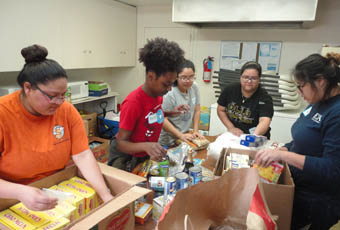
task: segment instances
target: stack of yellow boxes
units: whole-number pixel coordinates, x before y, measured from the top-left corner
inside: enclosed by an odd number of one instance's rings
[[[29,210],[23,203],[19,203],[1,212],[0,213],[0,225],[6,227],[9,229],[42,230],[54,230],[61,229],[70,223],[76,220],[98,206],[98,199],[95,191],[88,182],[78,177],[74,177],[69,180],[61,182],[59,185],[55,185],[49,188],[54,190],[66,192],[73,194],[68,198],[58,202],[58,205],[53,209],[39,212]]]

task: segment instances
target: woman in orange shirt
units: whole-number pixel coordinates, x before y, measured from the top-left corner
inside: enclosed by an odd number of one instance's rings
[[[48,176],[65,167],[71,157],[84,176],[97,192],[104,202],[113,198],[106,185],[92,152],[89,148],[84,126],[81,117],[76,109],[69,103],[65,101],[65,94],[67,90],[67,76],[65,70],[54,60],[46,59],[48,52],[46,48],[38,45],[35,45],[22,49],[21,53],[26,63],[16,79],[22,90],[0,97],[0,198],[16,199],[22,201],[30,210],[44,210],[54,208],[57,203],[57,199],[49,197],[39,189],[26,185],[32,182]]]

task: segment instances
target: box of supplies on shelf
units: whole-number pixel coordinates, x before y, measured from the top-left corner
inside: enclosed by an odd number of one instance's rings
[[[102,96],[108,94],[108,86],[106,82],[96,81],[89,81],[89,96]]]

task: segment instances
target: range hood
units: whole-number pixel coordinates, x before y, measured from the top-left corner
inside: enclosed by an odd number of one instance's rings
[[[186,23],[205,27],[258,28],[274,27],[281,28],[307,28],[311,27],[315,19],[318,0],[173,0],[173,5],[172,18],[173,22]]]

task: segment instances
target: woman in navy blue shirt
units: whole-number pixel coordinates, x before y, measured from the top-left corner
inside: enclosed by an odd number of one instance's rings
[[[328,229],[332,226],[337,223],[340,218],[340,102],[340,89],[338,84],[340,81],[340,56],[332,53],[324,57],[318,54],[313,54],[304,59],[297,64],[293,72],[299,93],[310,104],[304,111],[293,125],[291,129],[293,140],[282,148],[273,150],[268,149],[257,151],[256,160],[261,166],[267,166],[276,161],[280,161],[288,163],[295,183],[295,191],[292,221],[292,229],[298,229],[309,225],[309,229],[315,229],[319,230]]]

